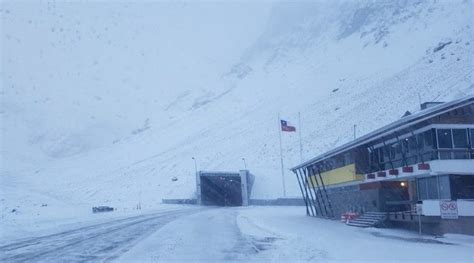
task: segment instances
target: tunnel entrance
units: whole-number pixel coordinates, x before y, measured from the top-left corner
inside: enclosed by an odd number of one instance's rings
[[[248,205],[249,194],[253,183],[253,177],[246,169],[239,172],[209,172],[199,171],[197,174],[197,200],[198,204],[202,205],[225,206],[237,206]]]
[[[240,176],[201,176],[201,197],[202,205],[230,206],[242,206],[242,200],[241,181]]]

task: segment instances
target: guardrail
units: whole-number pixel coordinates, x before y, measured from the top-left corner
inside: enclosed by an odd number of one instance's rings
[[[389,220],[394,221],[414,221],[418,219],[418,215],[419,216],[421,215],[417,213],[416,209],[410,209],[412,210],[393,212],[389,212],[388,215]]]

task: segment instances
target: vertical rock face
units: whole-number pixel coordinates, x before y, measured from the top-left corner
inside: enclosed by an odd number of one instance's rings
[[[122,201],[143,191],[143,198],[159,200],[163,197],[191,197],[194,190],[194,165],[190,159],[194,155],[202,169],[240,170],[243,156],[256,177],[252,195],[256,198],[277,197],[282,193],[279,160],[277,114],[297,125],[297,113],[301,112],[303,141],[305,160],[352,139],[354,123],[361,135],[396,119],[407,110],[412,112],[418,109],[418,96],[427,101],[446,101],[472,92],[473,46],[471,1],[328,1],[324,3],[264,3],[260,4],[186,3],[69,3],[50,1],[35,4],[6,1],[1,6],[2,31],[1,88],[2,175],[5,182],[21,182],[18,187],[33,191],[50,192],[57,198],[67,197],[70,202],[103,200]],[[298,136],[283,134],[284,168],[300,163]],[[298,188],[292,175],[286,171],[288,195],[297,195]]]

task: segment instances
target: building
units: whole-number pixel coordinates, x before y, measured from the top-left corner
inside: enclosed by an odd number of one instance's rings
[[[401,119],[292,168],[298,181],[302,196],[305,201],[307,214],[313,216],[336,218],[347,212],[356,212],[360,214],[371,212],[381,212],[385,214],[389,225],[408,227],[415,227],[420,220],[426,231],[437,233],[453,232],[474,234],[474,95],[446,103],[425,103],[419,112],[404,115]]]

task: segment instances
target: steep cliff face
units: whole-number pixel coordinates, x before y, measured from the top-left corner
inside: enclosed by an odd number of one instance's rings
[[[166,197],[191,197],[194,192],[194,165],[190,157],[196,157],[200,169],[234,170],[243,168],[242,157],[256,176],[253,194],[257,197],[276,197],[282,194],[278,142],[278,114],[302,131],[305,160],[352,139],[354,123],[360,135],[397,119],[407,110],[416,111],[420,101],[446,101],[472,92],[473,56],[472,1],[345,1],[321,3],[198,3],[57,3],[53,1],[41,4],[2,2],[2,163],[1,173],[5,200],[23,200],[19,190],[45,194],[72,204],[106,202],[126,206],[136,202],[137,195],[151,203]],[[292,133],[283,135],[285,168],[300,163],[298,136]],[[285,171],[289,195],[298,195],[298,190],[291,172]],[[301,128],[297,122],[297,112],[302,116]]]

